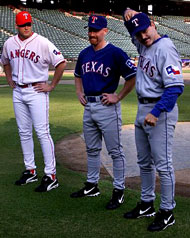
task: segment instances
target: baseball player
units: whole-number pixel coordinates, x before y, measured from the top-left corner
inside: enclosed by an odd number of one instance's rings
[[[37,181],[38,179],[36,171],[36,166],[34,158],[34,145],[32,135],[32,127],[33,125],[41,145],[44,158],[45,167],[44,172],[45,174],[42,179],[41,184],[34,190],[38,192],[45,192],[58,187],[58,181],[56,177],[56,165],[54,149],[54,144],[50,134],[49,123],[49,92],[53,90],[62,76],[66,63],[64,57],[54,45],[47,39],[41,36],[36,33],[32,32],[32,18],[29,12],[21,11],[16,16],[16,29],[18,30],[18,34],[10,38],[4,43],[2,55],[1,59],[4,66],[7,81],[13,90],[13,103],[16,120],[19,132],[26,170],[23,173],[20,179],[15,182],[16,185],[23,185]],[[47,84],[49,64],[52,64],[55,68],[54,76],[50,84]]]
[[[175,186],[175,180],[174,171],[172,163],[172,146],[175,126],[178,119],[178,108],[176,102],[178,97],[183,92],[184,86],[182,75],[181,60],[175,47],[171,40],[166,35],[160,36],[157,31],[154,23],[152,23],[146,14],[137,12],[128,8],[124,14],[124,22],[140,55],[137,68],[136,83],[136,89],[138,100],[138,110],[135,125],[135,135],[138,158],[138,163],[140,168],[141,184],[141,200],[133,210],[124,214],[126,219],[154,216],[155,212],[153,203],[155,199],[155,168],[160,176],[161,194],[160,210],[156,213],[155,220],[148,227],[148,231],[158,231],[163,230],[175,223],[173,211],[176,205],[174,198]]]
[[[72,198],[91,196],[98,196],[100,193],[98,186],[99,175],[100,171],[100,152],[102,148],[102,137],[104,138],[106,147],[113,160],[113,170],[114,178],[113,185],[114,187],[112,197],[106,207],[108,209],[117,209],[124,201],[125,175],[125,166],[126,162],[121,142],[121,128],[122,124],[121,115],[120,103],[119,101],[133,89],[135,82],[136,69],[135,65],[131,63],[131,59],[120,49],[105,41],[105,37],[108,31],[107,26],[107,21],[105,17],[93,15],[89,17],[88,28],[88,35],[91,45],[83,50],[80,54],[75,69],[75,80],[76,92],[80,103],[84,106],[83,129],[87,152],[88,167],[87,180],[84,187],[80,190],[71,194]],[[122,89],[117,95],[115,92],[118,86],[119,81],[121,74],[125,79],[126,81]]]

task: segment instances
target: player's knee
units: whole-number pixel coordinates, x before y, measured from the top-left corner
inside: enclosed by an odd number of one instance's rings
[[[144,171],[146,172],[147,171],[148,172],[156,169],[154,168],[153,164],[147,163],[144,164],[139,164],[139,168]]]
[[[21,141],[26,141],[31,139],[32,137],[32,132],[27,130],[19,130],[19,134],[21,139]]]
[[[39,140],[47,138],[50,136],[48,132],[46,131],[39,131],[41,132],[37,132],[37,136]]]
[[[156,170],[158,173],[160,177],[166,177],[171,176],[169,175],[174,173],[174,169],[172,165],[171,167],[160,168],[156,168]]]
[[[100,154],[101,148],[87,148],[87,154],[90,156],[98,156]]]
[[[123,157],[124,155],[123,149],[121,148],[111,148],[113,149],[108,149],[108,153],[111,157],[113,159],[117,159],[119,157]]]

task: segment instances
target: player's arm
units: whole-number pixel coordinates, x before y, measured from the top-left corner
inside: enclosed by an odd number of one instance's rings
[[[183,93],[184,87],[182,86],[172,86],[174,87],[169,87],[165,89],[163,94],[161,98],[156,104],[150,113],[147,114],[144,121],[144,125],[156,126],[156,122],[157,122],[159,117],[161,113],[165,111],[168,112],[172,111],[172,110],[174,107],[178,97]]]
[[[75,83],[76,93],[79,100],[82,105],[85,106],[87,102],[85,99],[85,95],[83,91],[82,80],[81,78],[75,76]]]
[[[161,59],[157,64],[158,70],[162,76],[163,82],[165,86],[163,93],[159,101],[155,104],[154,108],[150,111],[145,118],[144,124],[146,125],[155,126],[157,121],[159,117],[162,112],[168,112],[172,111],[176,103],[179,96],[183,93],[184,87],[184,82],[182,72],[181,63],[181,59],[180,59],[176,49],[171,44],[167,44],[167,45],[162,46],[162,50],[159,51],[159,55],[158,58]],[[177,72],[173,71],[173,70],[174,65]]]
[[[130,80],[125,81],[125,83],[123,87],[119,93],[117,94],[113,93],[115,94],[102,93],[103,97],[102,102],[104,105],[115,104],[122,100],[125,96],[129,94],[132,90],[134,88],[135,82],[136,77],[133,77],[129,79]]]
[[[3,66],[4,68],[5,73],[6,77],[6,79],[8,83],[11,88],[15,88],[15,86],[16,86],[14,81],[12,79],[12,69],[10,64],[7,64]]]
[[[132,9],[128,8],[124,11],[123,17],[124,19],[124,21],[128,21],[134,16],[139,13],[141,12],[138,12]]]
[[[61,63],[55,68],[55,70],[54,75],[52,81],[50,85],[52,91],[54,89],[60,80],[62,76],[66,66],[66,61],[65,61]]]
[[[56,66],[53,78],[50,84],[46,83],[42,84],[42,83],[37,84],[34,88],[37,92],[49,92],[53,90],[56,86],[60,80],[63,74],[64,70],[66,66],[66,62],[65,61],[61,63],[57,66]]]

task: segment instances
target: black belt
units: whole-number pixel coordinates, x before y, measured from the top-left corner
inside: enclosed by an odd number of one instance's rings
[[[148,98],[144,97],[146,98],[138,98],[139,103],[143,104],[154,103],[158,102],[161,98],[162,97],[154,98]]]
[[[31,86],[35,86],[39,83],[46,83],[44,82],[37,82],[33,83],[27,84],[22,85],[16,84],[17,86],[23,88],[27,88]]]
[[[96,102],[100,102],[102,100],[103,96],[101,95],[99,96],[85,96],[85,99],[88,100],[86,101],[91,103]]]

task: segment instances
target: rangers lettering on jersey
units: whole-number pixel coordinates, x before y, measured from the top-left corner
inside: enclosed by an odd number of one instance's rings
[[[20,49],[15,49],[15,51],[10,51],[11,60],[15,58],[19,58],[19,57],[23,58],[27,58],[35,63],[37,63],[39,61],[40,57],[39,55],[38,55],[34,52],[30,50],[25,49],[19,50]]]
[[[98,63],[99,62],[90,61],[92,62],[88,62],[82,65],[83,75],[87,73],[92,72],[100,74],[105,77],[108,77],[109,75],[109,71],[112,69],[109,67],[105,67],[103,63],[101,65],[97,65]]]
[[[140,67],[143,71],[144,72],[150,77],[151,77],[151,78],[155,76],[156,72],[156,68],[153,64],[152,66],[151,63],[150,59],[146,59],[145,57],[141,55],[139,58],[139,65]]]

